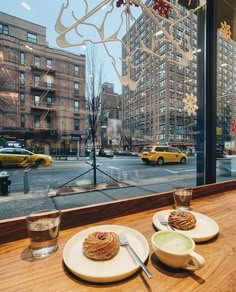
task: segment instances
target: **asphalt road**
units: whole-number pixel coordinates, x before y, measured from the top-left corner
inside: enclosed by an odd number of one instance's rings
[[[190,175],[194,177],[196,174],[196,160],[191,157],[185,165],[177,164],[168,164],[161,166],[144,164],[139,157],[124,157],[102,158],[98,157],[97,160],[98,168],[102,171],[97,171],[97,183],[110,182],[114,179],[120,182],[125,182],[132,185],[148,184],[150,181],[161,180],[169,180],[182,175]],[[35,191],[42,192],[50,188],[57,188],[65,184],[77,186],[85,184],[91,184],[93,181],[93,173],[91,165],[92,161],[91,160],[79,161],[76,160],[72,161],[55,161],[53,166],[49,168],[43,167],[36,169],[31,169],[27,171],[23,169],[3,169],[9,173],[9,178],[12,182],[10,188],[10,193],[19,192],[23,192],[28,188]]]

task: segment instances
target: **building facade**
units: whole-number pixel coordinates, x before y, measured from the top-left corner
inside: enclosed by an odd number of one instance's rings
[[[176,25],[172,26],[171,30],[175,42],[179,42],[180,46],[186,51],[188,48],[186,43],[183,39],[183,35],[186,35],[193,50],[193,60],[186,66],[181,65],[181,56],[172,43],[166,40],[163,32],[155,26],[153,22],[146,15],[142,14],[126,33],[123,38],[124,43],[130,43],[129,47],[132,54],[132,63],[140,65],[138,69],[131,70],[131,76],[132,80],[137,80],[136,76],[140,76],[142,68],[146,70],[139,83],[138,88],[134,91],[130,91],[128,87],[123,87],[123,118],[124,128],[130,128],[133,134],[133,140],[135,144],[145,145],[151,143],[168,143],[175,145],[186,147],[195,145],[196,141],[196,116],[188,116],[184,109],[183,99],[188,94],[197,95],[197,16],[193,13],[190,18],[183,19],[182,25]],[[155,53],[160,57],[151,56],[140,46],[141,41],[149,50],[153,45],[153,41],[155,41]],[[163,19],[159,21],[167,31],[170,31],[170,22]],[[122,75],[127,75],[128,65],[123,62],[122,71]],[[122,48],[122,57],[123,61],[127,57],[125,48]],[[180,13],[184,13],[185,8],[179,5]],[[147,1],[146,5],[152,5],[152,1]],[[171,9],[169,18],[174,17]]]
[[[0,118],[0,135],[7,140],[18,139],[24,140],[27,147],[40,152],[47,150],[52,154],[71,154],[84,155],[85,117],[85,56],[71,53],[62,50],[49,47],[46,38],[46,28],[37,24],[32,23],[4,13],[0,13],[0,109],[1,113]]]
[[[103,118],[101,124],[100,134],[101,138],[101,144],[102,148],[106,147],[115,148],[120,148],[122,143],[121,139],[122,135],[121,111],[122,107],[121,106],[121,95],[114,92],[114,84],[108,82],[102,83],[101,104],[101,110]]]

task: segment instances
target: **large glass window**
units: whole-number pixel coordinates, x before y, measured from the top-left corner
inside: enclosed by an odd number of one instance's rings
[[[110,183],[111,177],[118,181],[138,187],[141,185],[156,191],[171,190],[175,184],[190,185],[202,184],[214,181],[234,179],[234,156],[236,152],[235,136],[236,132],[236,39],[235,32],[236,22],[235,1],[231,0],[214,1],[218,11],[217,18],[207,26],[204,12],[207,7],[197,9],[195,5],[205,1],[171,1],[171,10],[166,20],[164,16],[150,20],[147,13],[143,14],[139,6],[131,5],[132,17],[130,29],[120,22],[122,9],[116,7],[116,1],[110,1],[113,6],[112,13],[107,14],[104,31],[106,36],[118,36],[120,47],[106,40],[106,47],[95,44],[72,45],[94,37],[94,26],[82,25],[59,39],[61,28],[55,29],[56,22],[61,8],[61,3],[43,0],[30,2],[31,10],[26,13],[16,0],[1,2],[0,22],[0,98],[7,95],[9,103],[0,102],[1,117],[0,122],[0,136],[8,139],[9,135],[24,140],[25,149],[32,149],[36,152],[53,155],[54,163],[49,172],[42,167],[29,172],[30,189],[39,186],[55,190],[63,176],[63,183],[69,182],[72,178],[85,172],[88,168],[87,159],[93,159],[92,150],[95,144],[96,153],[114,152],[112,160],[106,160],[104,156],[95,156],[100,167],[108,176],[98,173],[97,184]],[[187,164],[166,163],[164,167],[147,163],[141,157],[143,147],[159,144],[176,147],[187,155]],[[23,176],[14,176],[14,170],[3,168],[10,173],[12,182],[11,193],[24,192]],[[97,0],[82,1],[80,11],[73,1],[68,1],[69,8],[77,16],[86,10],[85,2],[91,2],[95,6],[102,2]],[[75,187],[80,192],[79,185],[86,181],[93,186],[93,173],[89,172],[78,181],[73,181],[64,188]],[[70,13],[65,13],[60,21],[66,28],[75,20]],[[99,13],[91,17],[91,22],[98,26],[103,22]],[[66,171],[61,167],[58,160],[65,157]],[[75,169],[74,160],[80,160],[80,167]],[[112,7],[103,6],[104,14]],[[214,29],[216,47],[212,49],[214,42]],[[90,46],[95,51],[90,55]],[[91,203],[95,202],[91,192]],[[19,173],[23,174],[24,169],[19,169]],[[205,28],[211,33],[206,35]],[[121,27],[117,35],[117,27]]]

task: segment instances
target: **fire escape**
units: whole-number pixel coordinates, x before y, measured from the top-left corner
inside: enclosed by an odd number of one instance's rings
[[[32,128],[33,132],[43,132],[51,136],[56,134],[56,119],[55,96],[55,89],[54,84],[55,70],[49,67],[45,67],[33,65],[30,65],[33,78],[33,82],[31,85],[31,97],[32,95],[31,104]]]

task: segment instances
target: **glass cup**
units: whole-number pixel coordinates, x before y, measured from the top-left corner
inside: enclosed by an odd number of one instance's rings
[[[192,194],[192,188],[187,188],[177,187],[179,188],[174,188],[173,193],[174,202],[175,206],[175,209],[180,210],[190,210],[191,206]]]
[[[26,221],[29,239],[30,239],[30,247],[33,257],[37,258],[41,258],[46,257],[55,252],[58,248],[58,237],[60,228],[61,216],[61,211],[57,210],[40,210],[42,211],[37,211],[30,214],[26,217]]]

